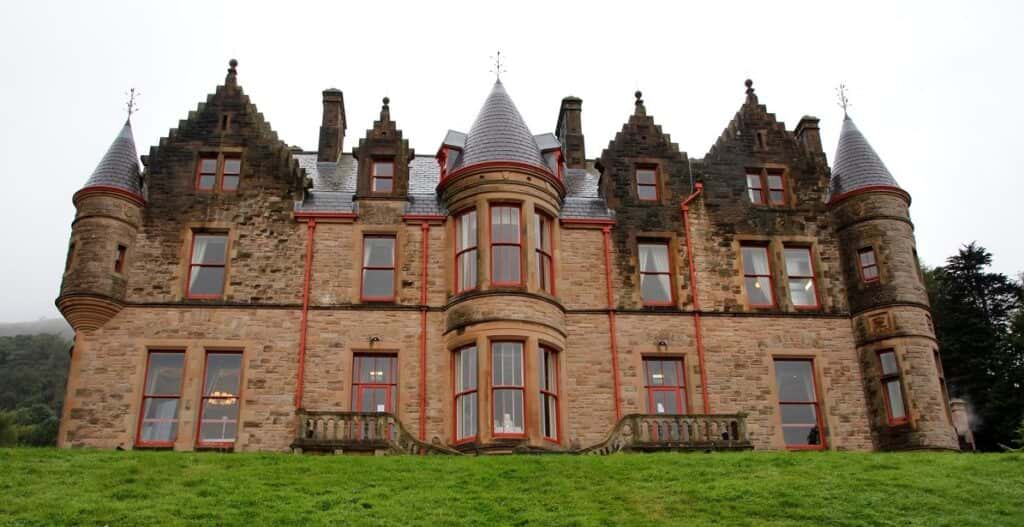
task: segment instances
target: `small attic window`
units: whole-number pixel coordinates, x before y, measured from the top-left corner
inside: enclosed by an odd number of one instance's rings
[[[755,136],[757,144],[757,149],[762,150],[767,149],[767,134],[766,130],[757,130]]]
[[[373,163],[371,189],[375,193],[389,193],[393,191],[394,183],[394,165],[393,161],[387,160],[375,160]]]
[[[230,115],[225,113],[221,115],[220,122],[220,131],[225,131],[229,129],[230,123]]]

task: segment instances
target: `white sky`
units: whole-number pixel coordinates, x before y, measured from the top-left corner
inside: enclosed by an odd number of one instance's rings
[[[356,143],[378,114],[382,95],[391,96],[392,116],[419,154],[433,154],[448,128],[467,131],[492,83],[490,58],[499,47],[508,61],[503,80],[534,134],[553,131],[562,96],[581,96],[588,158],[597,157],[632,111],[634,89],[642,89],[648,112],[691,157],[703,157],[744,100],[743,79],[752,78],[761,102],[791,129],[804,113],[821,117],[822,137],[831,162],[842,117],[833,90],[840,81],[849,85],[853,117],[903,187],[912,194],[919,252],[927,265],[938,265],[962,244],[975,239],[995,254],[995,269],[1012,275],[1024,269],[1024,245],[1018,232],[1021,225],[1023,104],[1024,2],[942,2],[617,2],[606,8],[593,1],[557,2],[483,2],[443,5],[439,2],[232,2],[5,2],[0,11],[0,174],[7,189],[0,194],[0,322],[53,316],[74,210],[70,198],[90,174],[123,123],[124,92],[131,86],[141,90],[140,111],[132,121],[141,155],[221,83],[230,57],[239,59],[239,82],[284,141],[313,151],[317,146],[323,88],[343,89],[349,125],[346,150]]]

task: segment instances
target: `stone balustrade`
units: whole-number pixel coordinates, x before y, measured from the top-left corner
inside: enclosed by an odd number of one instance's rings
[[[692,415],[682,414],[630,414],[623,417],[612,430],[605,441],[580,451],[585,454],[607,454],[620,451],[668,451],[691,450],[741,450],[753,448],[747,434],[745,414]]]

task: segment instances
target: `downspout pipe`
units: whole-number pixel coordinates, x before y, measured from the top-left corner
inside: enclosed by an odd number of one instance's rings
[[[682,202],[681,209],[686,240],[690,285],[692,293],[692,302],[694,314],[695,335],[700,372],[703,413],[706,415],[710,414],[710,406],[708,396],[707,378],[704,347],[702,331],[701,311],[699,297],[697,277],[689,216],[689,204],[702,194],[703,184],[697,181],[694,185],[694,192]]]
[[[622,412],[620,396],[619,373],[619,367],[617,343],[615,310],[614,297],[612,284],[611,233],[611,226],[602,227],[605,257],[605,271],[607,302],[609,323],[610,341],[612,360],[613,388],[616,418],[616,422],[622,418]]]
[[[308,218],[307,223],[307,241],[303,287],[303,295],[300,325],[299,352],[297,370],[297,384],[295,398],[295,405],[296,411],[302,408],[304,384],[304,370],[307,342],[308,314],[310,298],[310,286],[316,222],[315,218]]]
[[[420,311],[420,385],[419,416],[419,440],[426,441],[426,413],[427,379],[427,316],[428,312],[427,305],[427,289],[428,257],[430,224],[426,221],[422,221],[421,226],[422,245],[421,250],[422,257]]]

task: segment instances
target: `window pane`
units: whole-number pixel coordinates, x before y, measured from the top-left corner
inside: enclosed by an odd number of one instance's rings
[[[224,162],[224,175],[232,174],[236,175],[240,173],[240,165],[241,161],[237,158],[226,158]]]
[[[866,266],[874,265],[876,263],[874,251],[870,249],[862,251],[859,253],[861,265]]]
[[[205,190],[213,189],[216,179],[215,175],[201,175],[199,179],[199,188]]]
[[[540,405],[541,413],[540,417],[541,421],[543,436],[550,438],[557,438],[557,399],[551,395],[541,394],[540,399]]]
[[[476,389],[477,385],[477,366],[476,362],[477,350],[475,347],[468,347],[457,352],[456,359],[456,391],[461,392]]]
[[[816,398],[814,390],[811,361],[801,360],[775,360],[776,377],[779,393],[779,401],[800,402],[815,402]]]
[[[645,274],[641,276],[641,288],[642,300],[647,303],[667,303],[672,301],[671,293],[670,276],[663,274]]]
[[[223,292],[223,284],[225,271],[223,267],[207,267],[193,266],[191,270],[191,274],[189,282],[189,294],[194,295],[212,295],[220,296]]]
[[[394,166],[392,162],[374,162],[374,175],[378,177],[391,178],[394,174]]]
[[[200,171],[201,174],[215,174],[217,169],[217,158],[205,158],[201,160]]]
[[[477,251],[473,249],[465,252],[459,255],[458,265],[459,283],[459,291],[463,291],[475,288],[477,283]]]
[[[204,402],[202,411],[203,415],[200,427],[200,442],[234,442],[236,437],[238,412],[239,407],[237,399],[209,399]]]
[[[389,269],[380,270],[374,269],[365,269],[363,276],[363,296],[366,298],[389,298],[393,297],[394,276],[394,271]]]
[[[784,440],[786,445],[820,445],[820,434],[816,425],[812,427],[783,427]]]
[[[748,277],[744,280],[749,303],[756,305],[769,305],[773,304],[770,279],[767,277]]]
[[[878,268],[874,266],[869,267],[865,267],[863,270],[863,275],[866,280],[872,280],[878,277]]]
[[[767,180],[769,189],[774,190],[782,190],[783,186],[782,177],[778,175],[768,175]]]
[[[219,265],[223,265],[225,261],[227,241],[227,237],[223,235],[196,234],[193,241],[192,264]]]
[[[522,343],[518,342],[501,342],[493,344],[492,367],[493,372],[492,381],[495,386],[522,386]]]
[[[651,400],[653,404],[651,411],[654,413],[678,414],[682,412],[678,404],[678,390],[656,390],[651,393]]]
[[[207,368],[204,392],[205,396],[235,396],[239,395],[240,385],[241,363],[242,358],[241,354],[209,353],[207,357]]]
[[[145,395],[180,395],[184,358],[184,353],[150,353],[145,391]]]
[[[237,190],[239,182],[239,176],[235,175],[224,175],[222,181],[222,186],[223,190],[232,191]]]
[[[141,442],[166,442],[175,441],[177,434],[177,415],[178,399],[154,399],[146,398],[144,404],[142,425],[140,435]]]
[[[369,237],[364,239],[364,266],[369,267],[393,267],[394,263],[394,238],[388,237]]]
[[[813,280],[809,278],[801,278],[799,279],[789,279],[789,285],[790,297],[793,304],[797,306],[817,306],[816,290]]]
[[[763,247],[757,247],[745,246],[741,248],[744,274],[747,275],[769,275],[768,255],[767,248]]]
[[[816,425],[817,419],[815,408],[813,404],[782,404],[781,409],[782,424],[787,425],[803,424],[810,425]]]
[[[655,186],[638,186],[637,189],[639,199],[644,200],[657,200],[657,191]]]
[[[523,391],[516,389],[496,389],[494,392],[494,432],[500,434],[514,434],[523,433]]]
[[[882,369],[882,374],[887,375],[896,374],[898,371],[898,367],[894,352],[884,352],[879,354],[879,357]]]
[[[477,393],[474,392],[469,394],[459,397],[457,403],[458,420],[457,427],[457,437],[460,439],[477,435],[477,430],[478,402]]]
[[[494,249],[494,281],[506,283],[520,283],[520,248],[517,246],[496,246]]]
[[[762,185],[761,178],[759,174],[747,174],[747,183],[748,189],[762,189]]]
[[[636,171],[637,183],[640,185],[656,185],[656,171],[649,169],[641,169]]]
[[[391,192],[393,189],[393,179],[389,178],[377,177],[373,177],[373,185],[372,192]]]
[[[540,367],[539,371],[540,385],[540,389],[550,392],[557,392],[557,382],[556,375],[557,371],[556,362],[556,357],[555,353],[545,349],[540,349]]]
[[[652,272],[665,273],[669,272],[668,253],[667,244],[639,244],[639,251],[641,272]]]
[[[890,412],[893,419],[904,419],[906,416],[904,405],[900,380],[898,378],[887,381],[885,387],[887,391],[890,408]]]
[[[784,251],[787,274],[791,277],[808,277],[813,275],[810,253],[808,249],[800,248],[786,248]]]
[[[784,203],[784,192],[780,191],[772,190],[770,192],[770,196],[771,202],[777,204]]]
[[[458,219],[457,224],[457,237],[456,242],[457,246],[457,250],[462,250],[469,247],[475,247],[477,244],[477,233],[476,210],[462,214]]]
[[[492,224],[492,243],[519,243],[520,239],[519,222],[519,209],[516,207],[496,206],[491,208]]]

